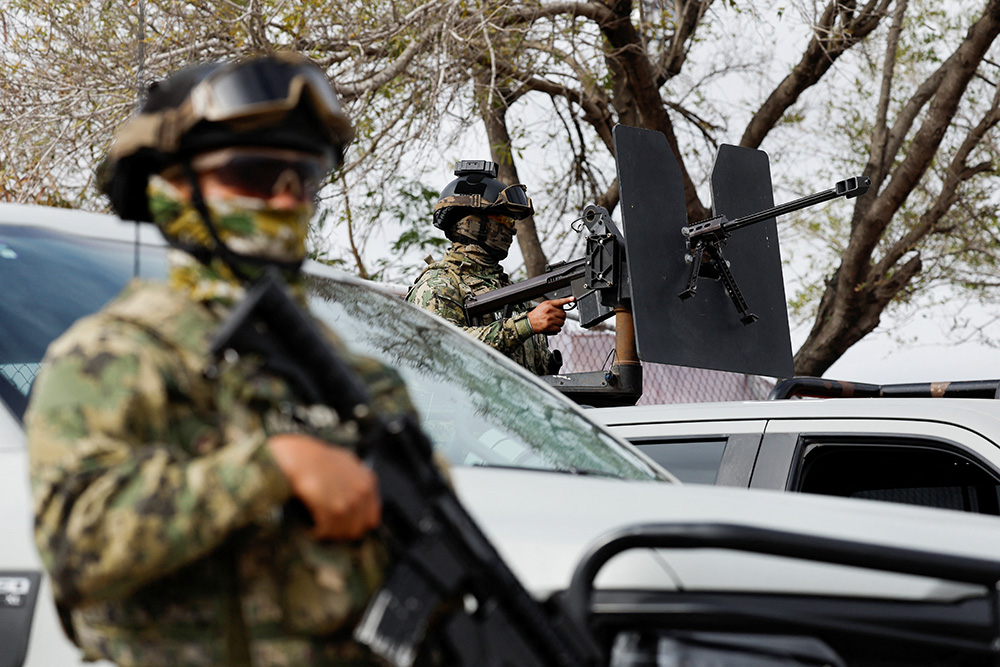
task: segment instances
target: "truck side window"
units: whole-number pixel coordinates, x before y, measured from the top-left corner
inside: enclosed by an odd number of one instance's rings
[[[812,443],[805,447],[802,467],[796,488],[801,492],[869,499],[995,515],[1000,514],[1000,479],[977,462],[958,453],[924,446],[896,444],[824,444]]]
[[[672,440],[635,438],[630,441],[657,463],[668,470],[684,483],[714,485],[726,445],[726,439],[710,439],[694,441],[688,440]]]

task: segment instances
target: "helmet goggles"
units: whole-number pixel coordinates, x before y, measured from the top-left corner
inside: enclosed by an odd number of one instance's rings
[[[224,67],[212,73],[192,89],[185,110],[192,124],[201,121],[232,123],[247,120],[269,120],[271,116],[280,116],[297,107],[306,95],[321,120],[334,127],[343,125],[344,111],[325,74],[311,62],[292,56],[277,56],[271,59],[242,62]]]
[[[200,173],[210,172],[217,180],[242,194],[266,199],[284,192],[289,192],[303,199],[313,199],[322,187],[328,171],[328,162],[312,155],[295,151],[257,147],[234,147],[205,153],[195,157],[191,162],[192,169]]]
[[[526,193],[526,186],[522,184],[516,184],[507,187],[499,193],[494,201],[487,200],[480,194],[463,195],[459,194],[451,195],[442,200],[438,205],[455,206],[483,210],[485,214],[505,215],[517,219],[526,218],[534,212],[531,200]]]
[[[491,206],[486,208],[503,207],[512,212],[517,212],[524,213],[525,217],[533,212],[532,202],[526,193],[526,186],[522,184],[514,184],[501,191]]]
[[[144,147],[170,155],[179,153],[184,137],[200,123],[229,125],[236,134],[268,130],[296,110],[303,101],[308,100],[322,126],[322,133],[328,136],[333,150],[319,142],[316,146],[316,153],[329,153],[332,161],[331,168],[338,167],[341,159],[340,146],[354,137],[349,120],[324,72],[309,60],[290,54],[278,54],[266,59],[243,61],[219,67],[195,85],[179,106],[161,111],[137,115],[120,131],[109,157],[117,159],[133,154]]]

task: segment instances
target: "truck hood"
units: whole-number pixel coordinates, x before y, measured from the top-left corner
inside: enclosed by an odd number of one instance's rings
[[[878,502],[769,491],[631,481],[520,470],[461,467],[451,470],[458,495],[525,587],[541,599],[567,588],[576,566],[592,544],[614,530],[637,524],[668,523],[741,525],[835,539],[997,561],[1000,572],[1000,518]],[[947,601],[982,594],[982,587],[924,577],[880,572],[852,567],[716,549],[638,549],[615,556],[596,576],[596,588],[721,591],[873,597],[890,599]]]

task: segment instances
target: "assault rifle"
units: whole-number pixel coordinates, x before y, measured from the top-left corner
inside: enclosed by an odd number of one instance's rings
[[[289,295],[276,271],[265,273],[217,334],[211,351],[219,357],[234,352],[259,355],[266,367],[286,378],[304,402],[329,406],[344,420],[356,420],[366,435],[358,451],[378,477],[383,505],[383,528],[394,559],[383,587],[375,594],[355,632],[355,639],[397,667],[412,665],[435,617],[433,636],[447,653],[449,665],[594,666],[600,661],[600,653],[587,631],[559,611],[547,611],[524,588],[458,500],[432,459],[432,444],[410,415],[385,421],[370,410],[371,398],[366,387],[331,347],[317,324]]]

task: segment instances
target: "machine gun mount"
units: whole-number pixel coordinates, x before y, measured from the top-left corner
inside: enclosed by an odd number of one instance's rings
[[[586,247],[583,257],[551,265],[546,273],[484,294],[469,296],[464,305],[467,320],[470,325],[479,324],[483,315],[500,311],[509,306],[544,297],[550,299],[574,295],[582,327],[589,328],[610,317],[614,311],[630,298],[630,294],[624,238],[605,208],[595,205],[590,205],[585,208],[581,219],[587,231],[585,239]]]

